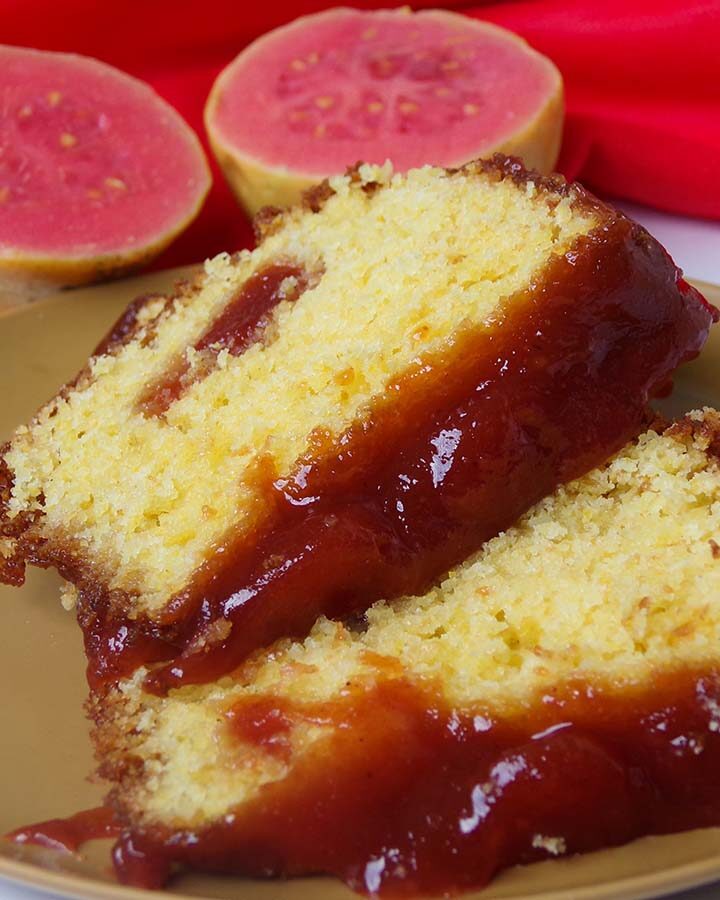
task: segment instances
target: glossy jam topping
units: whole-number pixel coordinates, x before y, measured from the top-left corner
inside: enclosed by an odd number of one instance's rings
[[[193,347],[200,359],[192,370],[185,354],[173,364],[159,382],[151,384],[138,402],[139,408],[147,415],[161,415],[176,401],[194,380],[204,377],[212,370],[219,353],[224,349],[234,356],[240,356],[249,346],[262,340],[272,320],[272,312],[281,301],[295,301],[308,286],[308,273],[298,264],[279,263],[267,267],[251,275]]]
[[[648,396],[666,385],[669,374],[703,345],[714,314],[697,292],[678,280],[677,269],[658,245],[624,219],[579,240],[523,293],[507,299],[492,326],[464,330],[442,353],[422,358],[391,385],[368,413],[338,438],[315,432],[307,453],[289,474],[274,472],[268,460],[258,466],[258,492],[265,498],[256,531],[228,535],[157,621],[129,620],[98,594],[82,590],[80,609],[93,684],[128,672],[142,662],[168,660],[148,677],[147,688],[161,694],[179,684],[212,680],[237,666],[249,653],[281,637],[305,635],[320,614],[341,618],[363,612],[376,599],[420,592],[557,486],[605,460],[644,427]]]
[[[663,833],[720,824],[720,671],[714,670],[658,675],[651,687],[615,693],[580,682],[553,689],[517,716],[499,717],[482,708],[453,710],[433,692],[399,679],[383,679],[372,689],[353,688],[333,703],[300,705],[255,697],[229,710],[228,726],[241,742],[274,753],[267,742],[296,723],[309,721],[331,727],[330,735],[294,761],[286,778],[262,788],[252,802],[228,812],[220,822],[198,831],[133,830],[116,845],[115,862],[120,880],[141,886],[161,885],[174,865],[259,876],[332,873],[360,892],[390,896],[432,895],[485,885],[502,867],[624,843],[639,835]],[[285,722],[278,733],[267,721]]]
[[[7,834],[6,838],[18,844],[33,844],[70,853],[76,853],[84,843],[95,839],[120,837],[121,829],[112,811],[104,806],[79,812],[67,818],[57,818],[22,828]]]

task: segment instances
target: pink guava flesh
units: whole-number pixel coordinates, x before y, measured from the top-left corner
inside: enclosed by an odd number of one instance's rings
[[[559,78],[552,64],[509,33],[459,16],[440,12],[362,12],[344,9],[309,17],[271,33],[242,53],[228,69],[211,123],[225,142],[265,164],[322,174],[339,170],[359,160],[381,163],[390,158],[397,170],[429,163],[448,166],[495,147],[535,117],[558,87]]]
[[[81,257],[128,253],[151,245],[192,219],[210,185],[209,168],[196,136],[176,111],[143,83],[97,60],[76,56],[0,45],[0,254]]]

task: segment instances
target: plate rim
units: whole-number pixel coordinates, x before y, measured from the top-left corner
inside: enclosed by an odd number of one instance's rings
[[[720,848],[717,856],[679,864],[652,872],[625,876],[597,885],[561,888],[547,891],[507,895],[503,900],[619,900],[639,900],[669,896],[679,891],[702,887],[720,878]],[[39,864],[22,861],[0,854],[0,876],[20,886],[52,892],[70,900],[156,900],[160,897],[172,896],[192,900],[219,900],[206,894],[193,894],[177,891],[143,889],[68,872],[53,871]],[[651,835],[636,839],[633,843],[655,837],[671,838],[677,832],[667,835]],[[699,832],[717,832],[720,843],[720,827],[691,830]],[[483,888],[467,892],[468,897],[482,896]],[[563,859],[576,860],[594,854],[571,855]],[[531,870],[532,866],[515,866],[510,870],[523,868]],[[556,860],[546,860],[534,865],[545,865]],[[593,853],[602,853],[614,848],[604,848]],[[328,881],[337,881],[330,876],[325,876]],[[248,879],[248,883],[256,883],[257,879]],[[275,880],[275,884],[281,885],[283,880]]]

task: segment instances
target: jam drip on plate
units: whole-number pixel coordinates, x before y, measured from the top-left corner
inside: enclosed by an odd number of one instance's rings
[[[81,846],[88,841],[103,838],[117,838],[121,833],[121,828],[112,811],[104,806],[79,812],[67,818],[57,818],[21,828],[8,834],[6,838],[20,845],[35,844],[49,849],[58,850],[68,853],[77,853]]]
[[[171,831],[151,827],[124,833],[113,853],[120,880],[139,886],[160,886],[176,866],[260,876],[331,873],[359,892],[384,896],[435,895],[485,885],[498,870],[510,866],[624,843],[636,837],[720,824],[720,673],[714,669],[703,672],[678,672],[656,676],[650,687],[614,691],[578,681],[550,690],[521,714],[499,717],[485,709],[453,709],[432,690],[399,678],[384,677],[371,688],[354,687],[332,702],[299,706],[273,697],[247,699],[227,711],[226,726],[245,754],[249,743],[276,757],[279,749],[291,766],[285,778],[260,788],[252,801],[227,813],[220,822],[197,831]],[[329,733],[294,760],[289,750],[288,731],[303,721],[326,727]]]

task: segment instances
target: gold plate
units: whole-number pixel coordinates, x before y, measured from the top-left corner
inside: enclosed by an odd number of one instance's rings
[[[0,750],[0,834],[29,823],[69,814],[101,804],[103,787],[87,779],[94,766],[82,707],[85,695],[84,662],[80,634],[72,616],[61,609],[58,596],[59,579],[54,573],[31,570],[22,590],[0,586],[0,682],[3,692]],[[128,301],[139,294],[166,288],[187,269],[66,293],[0,316],[0,443],[79,369],[85,358]],[[624,847],[508,870],[485,891],[464,895],[485,900],[635,900],[702,884],[720,877],[720,828],[638,840]],[[0,841],[0,875],[30,886],[77,898],[158,898],[158,892],[138,891],[114,883],[110,869],[108,841],[91,842],[79,857]],[[275,882],[193,875],[174,881],[169,892],[186,896],[243,900],[347,900],[356,896],[335,880],[315,878]],[[699,358],[677,374],[675,394],[662,406],[673,415],[704,404],[720,406],[720,325]],[[699,285],[710,299],[720,304],[720,287]]]

